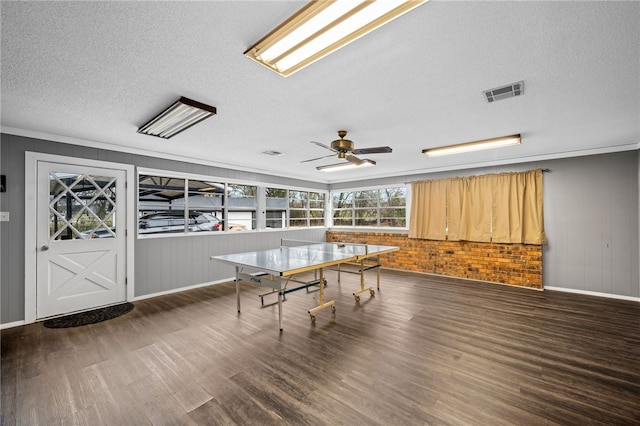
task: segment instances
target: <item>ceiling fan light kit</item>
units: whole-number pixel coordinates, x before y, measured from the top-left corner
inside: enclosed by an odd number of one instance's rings
[[[477,141],[428,149],[423,149],[422,153],[428,157],[432,157],[471,152],[481,150],[517,145],[521,144],[521,137],[519,133],[514,135]]]
[[[216,108],[184,97],[181,98],[138,129],[136,132],[168,139],[211,116],[217,113]]]
[[[323,172],[330,172],[339,171],[357,168],[364,167],[375,166],[376,162],[368,159],[364,159],[357,162],[347,162],[328,165],[318,166],[317,165],[316,169]]]
[[[244,54],[251,59],[263,65],[282,76],[288,76],[396,18],[428,1],[429,0],[391,0],[367,1],[343,0],[327,1],[313,0],[248,49]]]

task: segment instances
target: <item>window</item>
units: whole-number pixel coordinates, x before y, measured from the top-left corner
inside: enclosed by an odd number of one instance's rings
[[[176,202],[185,205],[185,200],[188,205],[189,217],[189,221],[187,229],[188,232],[220,231],[224,230],[224,204],[225,184],[221,182],[216,182],[188,179],[187,182],[188,186],[187,197],[178,198]]]
[[[293,190],[289,190],[289,227],[296,227],[319,226],[324,226],[325,221],[324,217],[325,205],[325,194],[318,192],[312,192]]]
[[[406,227],[406,187],[391,187],[387,188],[332,193],[333,226],[392,227]]]
[[[185,232],[188,223],[185,223],[185,208],[184,199],[186,180],[182,178],[160,176],[140,175],[138,183],[138,208],[139,212],[138,225],[138,235],[151,234]]]
[[[325,194],[316,192],[309,192],[309,214],[310,226],[324,226],[325,222]]]
[[[234,184],[228,184],[228,225],[227,229],[231,230],[256,229],[257,217],[256,219],[257,205],[257,186]]]
[[[192,233],[255,229],[256,217],[256,186],[230,184],[214,180],[196,179],[146,174],[140,174],[138,181],[138,235],[178,233]]]
[[[288,205],[288,193],[286,189],[276,188],[272,188],[266,187],[266,228],[286,228],[288,216],[287,217]]]
[[[407,216],[406,205],[406,188],[401,187],[380,189],[379,196],[379,204],[380,208],[379,221],[379,226],[386,227],[406,227],[407,223],[406,214]]]
[[[304,227],[308,226],[308,193],[304,191],[289,190],[289,214],[290,218],[289,223],[289,227]]]
[[[116,179],[112,177],[51,172],[49,176],[49,235],[52,240],[86,239],[116,236],[115,222],[116,206]]]
[[[187,234],[222,231],[253,230],[257,229],[259,223],[264,223],[267,228],[296,228],[314,226],[325,226],[325,215],[326,193],[294,189],[267,187],[218,180],[214,178],[164,175],[163,172],[140,171],[138,178],[138,235],[161,234]],[[258,205],[266,207],[263,213],[258,211]],[[265,215],[259,218],[259,214]]]
[[[317,192],[278,188],[266,187],[266,222],[267,228],[284,228],[288,226],[293,228],[325,225],[325,204],[326,194],[322,192]]]
[[[333,226],[353,226],[353,192],[339,192],[332,194],[333,218]]]

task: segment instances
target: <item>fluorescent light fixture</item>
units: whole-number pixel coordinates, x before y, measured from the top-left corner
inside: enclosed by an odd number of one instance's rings
[[[216,108],[181,96],[179,100],[138,129],[138,133],[141,133],[168,139],[185,130],[203,120],[217,113]]]
[[[462,153],[487,149],[497,148],[521,144],[521,139],[520,134],[478,141],[429,149],[422,150],[423,154],[429,157],[443,156],[446,155]]]
[[[245,55],[274,71],[286,77],[394,19],[424,3],[429,0],[335,0],[331,1],[321,0],[313,0],[247,50]]]
[[[351,162],[347,162],[328,165],[321,166],[317,166],[316,169],[320,171],[327,172],[339,171],[344,170],[364,167],[375,166],[376,162],[372,160],[364,159],[357,163]]]

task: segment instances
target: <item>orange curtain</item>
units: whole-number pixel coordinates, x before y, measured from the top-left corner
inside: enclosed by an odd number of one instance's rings
[[[492,212],[491,203],[491,175],[485,175],[483,176],[473,176],[465,179],[465,185],[462,201],[462,206],[460,224],[460,239],[466,241],[491,242],[491,216]]]
[[[542,170],[538,169],[524,173],[524,207],[522,229],[522,242],[526,244],[546,244],[546,238],[544,228],[543,205],[543,193]]]
[[[462,214],[463,203],[466,185],[466,180],[462,178],[447,179],[447,239],[450,241],[460,241],[461,239],[460,227]]]
[[[547,243],[544,231],[543,208],[542,169],[525,172],[497,174],[412,183],[412,202],[409,237],[416,238],[457,241],[461,240],[482,242],[540,244]]]
[[[515,173],[507,173],[496,175],[494,179],[492,191],[493,198],[492,209],[492,241],[502,243],[545,244],[546,240],[544,232],[543,213],[542,170],[534,170],[529,172]]]
[[[522,226],[524,195],[522,190],[524,186],[522,175],[517,173],[505,173],[496,175],[492,187],[492,242],[502,243],[522,242]]]
[[[432,181],[412,182],[411,187],[412,196],[410,217],[409,238],[440,240],[446,240],[446,181],[442,180]]]

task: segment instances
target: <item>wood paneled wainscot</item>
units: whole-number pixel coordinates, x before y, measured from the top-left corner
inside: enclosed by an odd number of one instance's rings
[[[362,243],[398,246],[401,250],[390,255],[381,257],[381,266],[395,269],[512,285],[537,289],[542,289],[542,245],[484,243],[460,241],[438,241],[415,239],[409,239],[407,233],[363,232],[355,232],[331,230],[326,233],[326,240],[353,243]]]

